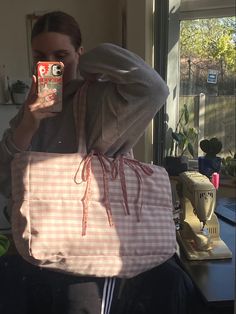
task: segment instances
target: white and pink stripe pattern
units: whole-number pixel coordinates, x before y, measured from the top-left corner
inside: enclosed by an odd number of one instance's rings
[[[167,260],[175,251],[175,229],[172,217],[172,204],[170,184],[167,173],[163,168],[138,162],[128,158],[120,157],[116,160],[92,154],[83,159],[81,154],[58,154],[34,152],[25,152],[16,155],[13,162],[14,172],[12,173],[13,193],[12,229],[16,246],[22,256],[32,263],[45,267],[53,268],[83,275],[89,275],[105,277],[131,277],[151,268]],[[124,195],[121,185],[126,185],[127,195]]]

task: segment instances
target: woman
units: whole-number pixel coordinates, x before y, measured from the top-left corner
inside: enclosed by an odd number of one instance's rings
[[[88,152],[95,149],[109,156],[115,156],[119,154],[129,152],[142,134],[149,123],[168,96],[168,88],[160,76],[139,57],[128,51],[112,44],[103,44],[84,54],[81,44],[81,33],[78,25],[72,17],[62,12],[51,12],[41,17],[36,23],[33,28],[31,40],[34,63],[38,61],[62,61],[65,65],[63,87],[63,110],[59,114],[51,113],[49,109],[56,101],[56,95],[54,90],[45,90],[37,95],[36,88],[36,79],[34,75],[29,95],[22,109],[16,117],[10,122],[10,127],[5,133],[0,145],[0,190],[9,198],[11,194],[10,181],[10,169],[11,161],[15,153],[26,150],[66,153],[77,152],[75,127],[72,106],[73,97],[85,79],[93,80],[88,89],[86,115],[86,142]],[[35,314],[40,313],[72,314],[87,313],[97,314],[110,312],[109,304],[111,299],[115,300],[119,283],[117,279],[113,295],[106,287],[112,286],[105,278],[77,277],[40,269],[22,261],[22,269],[24,276],[24,286],[27,291],[28,304],[27,313]],[[81,76],[79,80],[77,77],[78,70]]]

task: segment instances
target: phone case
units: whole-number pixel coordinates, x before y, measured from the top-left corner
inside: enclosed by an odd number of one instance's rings
[[[38,92],[40,92],[47,88],[50,89],[56,89],[57,91],[57,102],[51,107],[50,108],[50,112],[60,112],[62,109],[62,92],[63,78],[63,74],[64,66],[62,62],[54,61],[39,61],[37,64],[37,76]]]

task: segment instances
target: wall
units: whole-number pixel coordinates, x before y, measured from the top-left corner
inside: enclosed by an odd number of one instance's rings
[[[6,73],[12,80],[17,79],[25,79],[29,78],[29,71],[27,54],[26,15],[39,12],[44,12],[54,10],[62,10],[72,15],[76,18],[80,25],[83,37],[83,44],[87,51],[101,42],[109,41],[118,44],[120,39],[119,30],[119,19],[118,12],[119,0],[59,0],[39,0],[26,0],[22,1],[16,0],[9,0],[7,1],[1,1],[0,22],[0,37],[1,41],[0,58],[0,64],[6,64]]]

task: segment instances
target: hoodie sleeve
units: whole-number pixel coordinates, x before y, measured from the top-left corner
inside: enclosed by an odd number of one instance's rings
[[[13,131],[22,115],[23,110],[20,110],[16,116],[10,121],[10,126],[4,133],[2,138],[0,142],[0,193],[7,197],[9,197],[11,193],[11,162],[16,152],[17,153],[21,151],[17,148],[12,140],[12,135]]]
[[[81,56],[80,63],[80,74],[86,79],[94,80],[88,91],[87,106],[86,131],[87,137],[87,146],[89,150],[96,149],[110,156],[128,152],[133,147],[157,112],[165,102],[169,93],[167,85],[157,72],[151,67],[141,58],[132,52],[112,44],[104,43]]]

